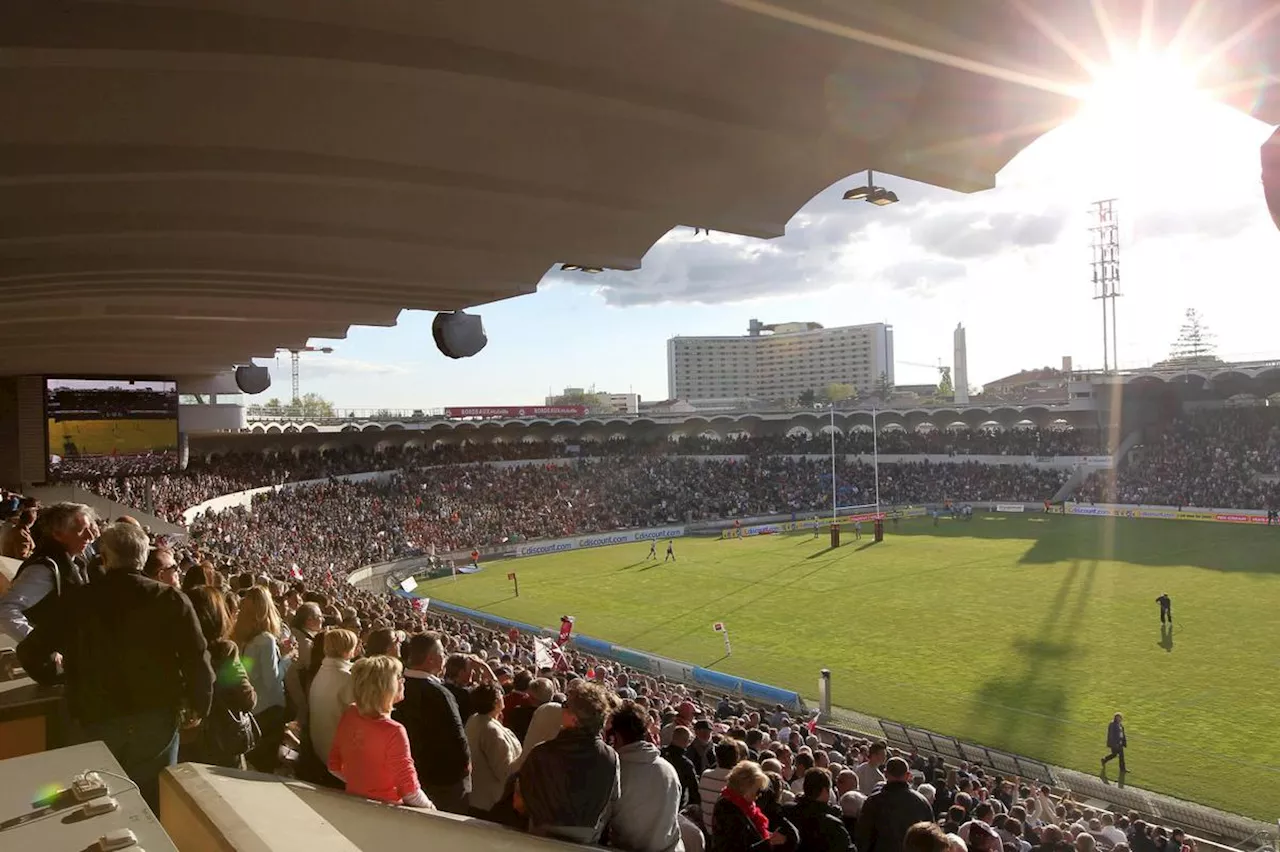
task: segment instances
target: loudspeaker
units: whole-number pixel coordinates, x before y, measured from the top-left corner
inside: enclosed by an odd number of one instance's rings
[[[1263,144],[1261,151],[1262,176],[1265,198],[1273,221],[1280,229],[1280,128]]]
[[[436,314],[432,327],[433,336],[438,349],[447,356],[456,359],[474,356],[487,345],[487,338],[480,316],[467,314],[462,311]]]
[[[271,384],[270,374],[266,366],[250,365],[235,367],[235,378],[238,388],[244,393],[252,395],[260,393],[269,388]]]

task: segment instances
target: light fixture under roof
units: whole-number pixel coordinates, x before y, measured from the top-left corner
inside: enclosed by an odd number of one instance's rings
[[[588,274],[598,274],[604,271],[602,267],[587,266],[576,264],[563,263],[559,266],[561,271],[570,272],[578,272]]]
[[[872,170],[867,171],[867,184],[848,191],[842,196],[844,200],[854,201],[861,200],[877,206],[886,206],[898,202],[898,196],[892,191],[875,185]]]

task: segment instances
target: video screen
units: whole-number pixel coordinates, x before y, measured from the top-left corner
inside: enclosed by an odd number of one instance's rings
[[[61,480],[164,473],[176,471],[180,466],[179,439],[179,401],[176,381],[158,380],[47,378],[45,389],[49,480]]]

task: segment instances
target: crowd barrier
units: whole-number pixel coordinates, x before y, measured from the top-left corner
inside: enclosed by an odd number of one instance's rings
[[[731,695],[762,704],[781,704],[788,709],[799,712],[805,709],[798,693],[701,667],[630,649],[588,636],[575,634],[570,639],[572,646],[584,653],[609,659],[635,670]],[[492,625],[505,631],[512,628],[538,636],[558,636],[558,630],[543,628],[432,599],[429,608]],[[399,595],[410,598],[415,597],[400,590]]]
[[[682,526],[667,526],[656,528],[645,528],[549,540],[543,539],[515,545],[513,556],[519,557],[530,556],[628,543],[682,537],[686,534],[686,528]]]

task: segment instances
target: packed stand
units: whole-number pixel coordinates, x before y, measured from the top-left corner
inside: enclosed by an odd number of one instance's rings
[[[823,461],[765,457],[736,461],[705,461],[674,457],[506,467],[458,466],[401,472],[388,482],[351,483],[336,481],[256,496],[251,512],[238,509],[207,513],[191,524],[191,536],[204,546],[252,569],[284,560],[346,572],[363,565],[420,553],[430,547],[441,553],[515,541],[718,518],[794,513],[831,507],[830,463]],[[1051,498],[1064,481],[1065,472],[1018,465],[923,463],[880,464],[880,501],[892,505],[992,500],[1039,501]],[[837,494],[843,506],[874,502],[875,472],[869,464],[840,462],[837,467]]]
[[[1280,407],[1253,407],[1205,410],[1188,413],[1135,447],[1116,472],[1114,485],[1106,472],[1095,473],[1078,489],[1076,497],[1080,501],[1199,507],[1273,510],[1280,506],[1280,482],[1266,479],[1280,473]]]
[[[493,630],[429,611],[418,601],[358,590],[325,571],[301,575],[281,559],[257,572],[220,573],[197,546],[169,550],[128,519],[101,526],[84,505],[58,504],[44,511],[36,527],[36,551],[23,566],[24,605],[18,619],[0,618],[0,629],[22,632],[18,655],[27,672],[44,683],[65,682],[70,712],[88,737],[104,740],[154,809],[160,770],[180,759],[288,774],[374,801],[470,816],[541,836],[641,852],[784,850],[791,852],[1031,852],[1193,852],[1185,835],[1053,797],[1047,788],[887,747],[883,742],[839,735],[820,738],[811,718],[779,706],[757,709],[580,653],[573,645]],[[33,575],[55,575],[40,600],[29,600]]]
[[[830,454],[830,437],[798,434],[786,436],[732,436],[719,440],[704,436],[686,436],[676,440],[640,441],[617,439],[600,442],[513,442],[442,444],[428,448],[393,446],[374,453],[357,446],[321,452],[304,451],[294,455],[230,454],[207,461],[193,458],[185,471],[148,476],[53,472],[52,481],[75,480],[103,497],[150,511],[164,520],[181,524],[183,511],[207,500],[231,492],[354,473],[416,467],[497,461],[606,457],[647,457],[705,455],[743,455]],[[992,430],[911,432],[886,430],[878,437],[880,454],[896,454],[1040,456],[1085,455],[1101,452],[1098,432],[1086,430],[1020,429],[1005,431]],[[874,450],[871,433],[857,431],[837,437],[836,453],[868,455]]]

